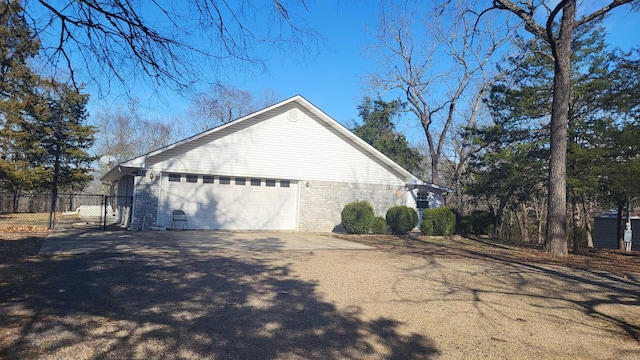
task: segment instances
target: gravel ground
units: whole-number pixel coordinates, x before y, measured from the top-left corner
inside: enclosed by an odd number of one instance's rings
[[[381,250],[318,250],[292,251],[214,252],[27,257],[21,280],[2,284],[0,298],[0,358],[16,359],[404,359],[640,359],[640,282],[637,275],[575,269],[553,265],[505,260],[495,256],[468,256],[463,252],[422,254]]]

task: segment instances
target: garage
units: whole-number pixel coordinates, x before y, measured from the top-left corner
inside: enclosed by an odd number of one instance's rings
[[[284,179],[272,179],[171,173],[162,176],[159,204],[158,224],[171,227],[173,210],[183,210],[187,216],[189,228],[194,229],[249,230],[297,230],[298,198],[298,182]]]
[[[130,213],[132,223],[172,227],[172,211],[179,210],[186,212],[188,229],[255,230],[277,230],[323,232],[341,230],[341,211],[348,202],[365,200],[371,203],[377,216],[384,216],[389,207],[402,205],[416,208],[417,201],[428,201],[428,207],[440,207],[446,194],[452,190],[424,182],[394,162],[302,97],[298,95],[243,117],[118,164],[110,169],[100,180],[109,185],[109,194],[131,196],[134,200],[130,209],[122,209],[123,213]],[[415,193],[416,188],[422,192],[419,198]]]

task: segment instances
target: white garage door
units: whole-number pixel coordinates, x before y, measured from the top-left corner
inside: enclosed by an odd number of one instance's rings
[[[293,181],[268,179],[202,176],[179,174],[169,174],[162,177],[159,224],[171,227],[172,210],[183,210],[187,215],[189,229],[254,230],[297,230],[298,183]]]

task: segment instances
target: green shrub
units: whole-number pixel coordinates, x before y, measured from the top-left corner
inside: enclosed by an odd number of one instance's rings
[[[456,222],[456,215],[451,209],[445,208],[432,208],[430,209],[424,209],[422,216],[422,222],[420,226],[421,232],[426,235],[437,236],[447,236],[451,235],[455,232]]]
[[[470,234],[472,233],[472,229],[471,225],[470,218],[469,216],[464,216],[459,212],[455,209],[451,209],[454,213],[456,217],[456,224],[455,228],[457,233],[462,234]]]
[[[405,234],[412,230],[416,226],[418,222],[418,215],[415,209],[404,206],[394,206],[387,211],[386,218],[387,223],[393,233],[400,235]]]
[[[470,216],[466,216],[458,215],[457,218],[456,225],[456,229],[458,233],[463,234],[472,234],[473,232],[473,228]]]
[[[357,201],[347,204],[343,209],[341,215],[342,225],[348,234],[366,234],[371,230],[374,217],[373,207],[366,201]]]
[[[472,213],[470,217],[470,221],[473,233],[478,235],[491,234],[494,223],[494,216],[490,212],[481,210],[477,210]]]
[[[372,228],[372,233],[375,234],[380,234],[378,235],[386,234],[387,232],[388,227],[386,219],[382,217],[375,217],[373,221]]]

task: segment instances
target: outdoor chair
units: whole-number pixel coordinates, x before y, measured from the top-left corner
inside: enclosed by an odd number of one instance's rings
[[[177,229],[177,224],[178,226],[181,222],[182,228],[182,230],[188,229],[188,221],[185,213],[181,210],[174,210],[172,213],[172,226],[171,224],[172,229]]]

